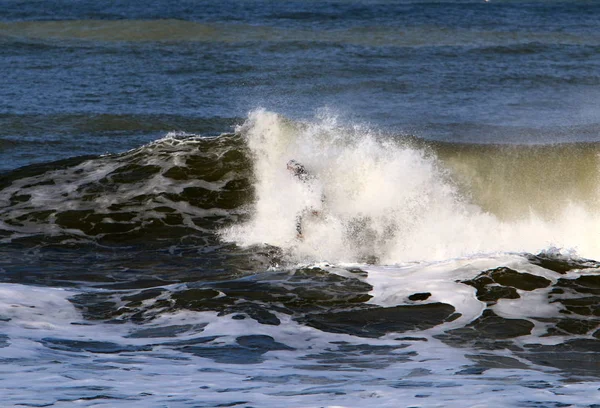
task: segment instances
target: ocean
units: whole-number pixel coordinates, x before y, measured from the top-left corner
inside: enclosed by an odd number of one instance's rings
[[[0,0],[0,406],[18,407],[600,407],[600,3],[593,1],[539,0],[429,1],[345,0],[134,1]],[[293,159],[302,170],[297,175],[286,168]]]

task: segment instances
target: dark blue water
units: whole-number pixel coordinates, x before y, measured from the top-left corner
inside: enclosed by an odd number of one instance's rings
[[[412,133],[428,138],[457,141],[546,143],[574,140],[597,141],[599,110],[600,32],[598,26],[599,5],[594,2],[395,2],[349,1],[331,2],[295,1],[191,2],[111,3],[56,1],[31,2],[5,1],[0,4],[0,58],[0,110],[3,169],[78,154],[123,151],[174,129],[211,135],[230,130],[253,109],[261,106],[293,118],[311,118],[318,109],[328,108],[350,120],[364,122],[387,131]]]

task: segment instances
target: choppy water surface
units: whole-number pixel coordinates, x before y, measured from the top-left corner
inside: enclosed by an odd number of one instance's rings
[[[352,1],[120,3],[0,1],[0,400],[3,406],[192,406],[196,407],[445,406],[592,407],[600,402],[600,146],[598,88],[600,34],[596,2],[394,2]],[[309,174],[302,182],[285,169],[291,158],[303,164]]]

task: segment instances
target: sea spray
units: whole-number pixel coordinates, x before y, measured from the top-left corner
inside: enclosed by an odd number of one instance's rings
[[[533,179],[536,175],[526,174],[512,177],[481,170],[484,163],[493,168],[494,157],[465,160],[459,146],[438,156],[435,144],[415,143],[404,137],[385,137],[366,127],[339,123],[335,115],[322,115],[313,121],[293,122],[263,109],[251,112],[247,121],[237,129],[246,142],[252,156],[256,195],[250,222],[227,229],[222,236],[243,245],[266,243],[287,248],[297,260],[338,262],[367,261],[394,263],[443,260],[481,253],[512,252],[536,252],[551,247],[573,249],[583,256],[599,258],[600,254],[600,216],[593,209],[599,197],[596,155],[588,153],[590,166],[585,180],[591,189],[565,200],[555,200],[562,205],[549,216],[547,201],[540,204],[536,199],[553,193],[536,194],[523,187],[532,186],[523,181]],[[286,171],[286,162],[291,159],[301,162],[314,177],[317,187],[307,187]],[[308,208],[319,208],[319,215],[302,220],[304,232],[300,240],[296,235],[295,218]],[[497,184],[499,197],[508,189],[512,199],[496,200],[504,205],[495,208],[488,204]],[[512,200],[523,209],[520,215],[508,217]],[[321,204],[315,191],[320,191],[326,200]]]

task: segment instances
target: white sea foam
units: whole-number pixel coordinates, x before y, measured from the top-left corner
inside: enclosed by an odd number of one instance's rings
[[[248,405],[266,407],[362,407],[374,404],[382,407],[413,406],[430,407],[488,407],[566,404],[584,406],[597,402],[598,396],[598,381],[563,382],[560,374],[532,369],[494,368],[481,373],[471,373],[467,370],[474,364],[467,356],[475,351],[451,347],[434,338],[427,332],[417,333],[422,340],[366,339],[343,334],[327,333],[298,323],[282,314],[280,326],[262,325],[251,319],[238,320],[211,312],[184,311],[160,316],[152,322],[140,325],[128,323],[117,325],[85,322],[66,299],[78,291],[0,284],[0,314],[12,320],[0,322],[9,344],[0,348],[2,403],[6,406],[68,405],[125,407],[168,406],[215,406],[243,401]],[[213,342],[199,345],[215,348],[234,345],[237,337],[247,335],[270,336],[294,350],[269,351],[263,355],[263,361],[254,364],[222,363],[181,351],[177,345],[169,346],[170,342],[195,339],[199,336],[220,336]],[[151,345],[152,350],[109,353],[52,349],[42,345],[47,338],[87,342],[109,342],[125,346]],[[200,325],[204,325],[202,331],[191,329],[174,337],[132,338],[131,334],[142,330],[178,325]],[[377,302],[393,304],[392,298],[381,292],[376,280],[402,274],[402,270],[389,268],[385,270],[374,267],[369,273]],[[443,295],[463,312],[458,293]],[[339,352],[338,345],[360,345],[359,352]],[[465,278],[469,276],[467,262],[454,264]],[[508,259],[481,259],[481,265],[491,265]],[[436,274],[441,279],[441,270],[432,265],[427,279]],[[402,283],[390,280],[391,286],[401,292]],[[383,353],[369,347],[392,346]],[[495,355],[511,357],[506,351],[497,351]]]
[[[483,210],[476,197],[466,194],[456,185],[452,168],[436,157],[431,149],[413,146],[405,140],[393,140],[382,137],[366,127],[339,125],[334,115],[321,115],[311,122],[294,123],[272,112],[256,109],[240,129],[253,155],[256,195],[251,222],[225,231],[223,237],[243,245],[268,243],[290,248],[298,258],[310,261],[355,261],[375,256],[384,265],[418,261],[434,261],[501,252],[536,252],[552,247],[574,250],[581,256],[600,259],[600,215],[581,203],[569,201],[552,218],[536,211],[534,203],[517,218],[506,219],[497,214]],[[291,158],[301,162],[316,179],[303,184],[286,171],[286,164]],[[295,217],[307,208],[319,210],[320,216],[305,217],[303,224],[304,240],[296,240]],[[599,189],[591,199],[600,202]],[[600,174],[599,169],[591,167],[588,172]],[[321,192],[326,199],[321,203]]]

